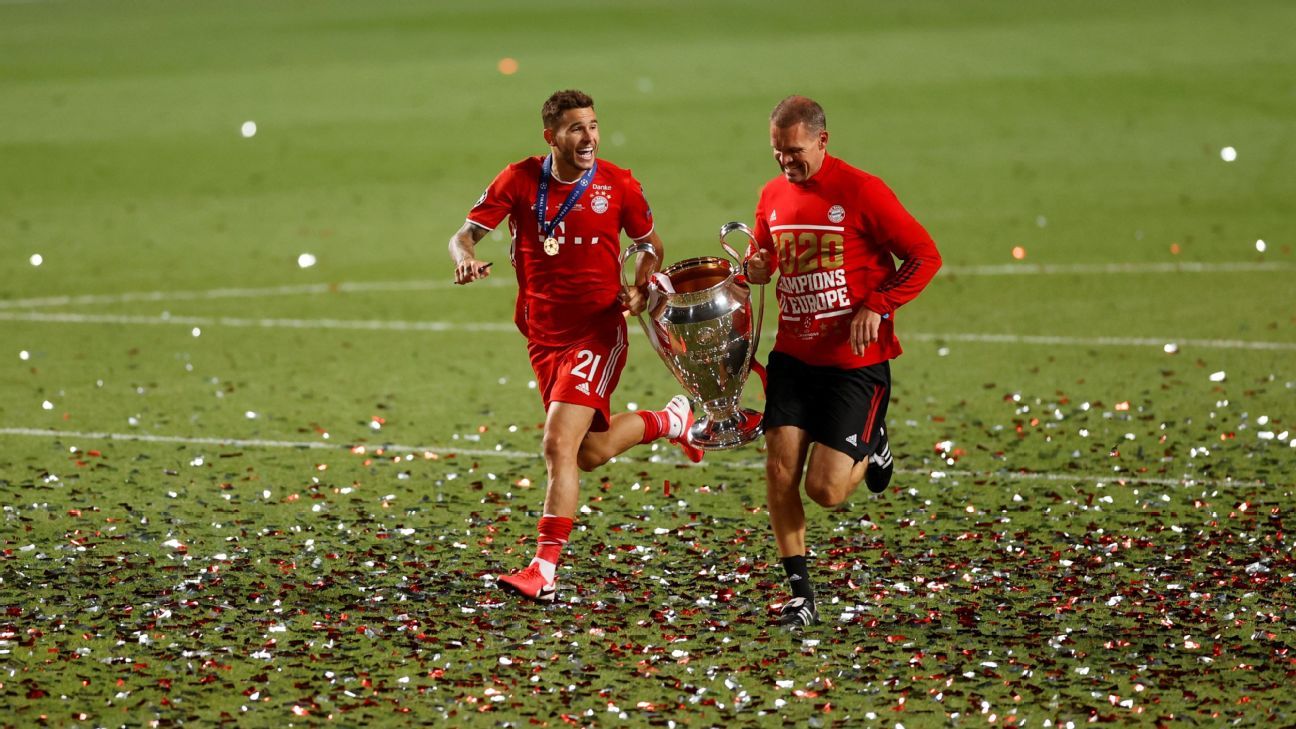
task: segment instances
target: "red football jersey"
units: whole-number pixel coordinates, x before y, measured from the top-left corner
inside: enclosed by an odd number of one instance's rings
[[[828,155],[819,171],[804,183],[794,184],[781,175],[764,185],[756,211],[756,243],[775,254],[779,265],[775,289],[780,313],[775,349],[812,365],[854,369],[892,359],[902,352],[894,331],[894,310],[918,295],[940,268],[942,258],[927,231],[907,212],[883,181]],[[852,353],[849,339],[852,316],[862,306],[889,317],[882,320],[878,341],[867,347],[862,357]],[[897,271],[892,255],[904,261]]]
[[[514,322],[529,341],[548,346],[562,346],[588,335],[591,326],[623,326],[621,306],[617,297],[620,290],[620,231],[637,240],[653,232],[652,215],[641,186],[629,170],[600,159],[592,183],[552,234],[560,243],[557,255],[546,254],[535,209],[544,156],[535,156],[510,165],[498,175],[466,217],[468,222],[491,231],[507,216],[512,242],[510,253],[519,287]],[[574,186],[551,175],[546,205],[546,221],[552,220]]]

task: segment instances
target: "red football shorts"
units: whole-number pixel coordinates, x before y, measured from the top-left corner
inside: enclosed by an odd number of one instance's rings
[[[618,320],[616,325],[591,334],[589,338],[569,345],[552,347],[529,343],[528,350],[546,412],[552,402],[560,402],[586,406],[596,410],[591,430],[596,432],[607,431],[610,421],[610,397],[617,385],[627,357],[625,320]]]

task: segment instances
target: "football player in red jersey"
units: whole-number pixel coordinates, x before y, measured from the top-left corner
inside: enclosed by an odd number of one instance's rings
[[[688,429],[694,421],[689,400],[679,394],[661,410],[610,414],[610,398],[626,361],[626,311],[636,315],[645,308],[647,278],[658,269],[663,249],[641,186],[628,170],[598,158],[599,128],[592,99],[580,91],[556,91],[542,106],[543,132],[550,154],[526,158],[503,169],[483,194],[449,243],[457,283],[466,284],[490,276],[490,264],[477,257],[476,244],[507,217],[511,239],[510,257],[519,286],[514,321],[528,342],[529,355],[546,412],[543,444],[548,480],[536,554],[527,567],[498,581],[506,590],[540,602],[553,602],[556,592],[555,573],[578,507],[579,472],[592,470],[635,445],[665,438],[680,446],[691,461],[700,461],[703,453],[688,442]],[[639,256],[634,285],[621,286],[620,231],[634,241],[650,244],[657,257]]]
[[[756,250],[746,266],[751,283],[768,283],[777,268],[778,334],[768,362],[767,406],[765,416],[767,496],[770,519],[793,597],[783,604],[778,623],[802,627],[819,621],[805,558],[805,517],[800,490],[803,475],[806,495],[824,507],[833,508],[846,501],[863,480],[874,493],[885,491],[894,469],[885,423],[891,388],[890,361],[902,352],[894,331],[894,311],[918,295],[941,267],[941,257],[932,239],[881,180],[827,154],[828,132],[822,106],[807,97],[789,96],[776,106],[770,120],[771,145],[781,173],[763,187],[756,210]],[[892,256],[903,261],[898,270]]]

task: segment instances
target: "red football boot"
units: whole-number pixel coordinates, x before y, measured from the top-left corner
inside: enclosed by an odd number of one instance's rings
[[[537,562],[533,561],[529,566],[518,572],[499,578],[498,583],[505,591],[542,603],[553,603],[556,598],[556,580],[552,582],[546,582]]]

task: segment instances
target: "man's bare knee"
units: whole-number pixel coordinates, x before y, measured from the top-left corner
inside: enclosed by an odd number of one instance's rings
[[[579,446],[572,437],[546,431],[542,441],[542,452],[547,463],[554,464],[563,462],[575,455],[580,460]]]
[[[577,464],[580,470],[584,472],[590,472],[607,463],[610,457],[602,452],[597,447],[591,446],[587,440],[581,447],[577,455]]]
[[[807,481],[805,489],[808,496],[819,505],[828,509],[836,508],[846,501],[847,489],[834,488],[830,485],[826,485]]]
[[[771,485],[782,488],[796,485],[799,481],[800,473],[796,473],[792,464],[783,463],[778,461],[771,460],[766,463],[767,482]]]

